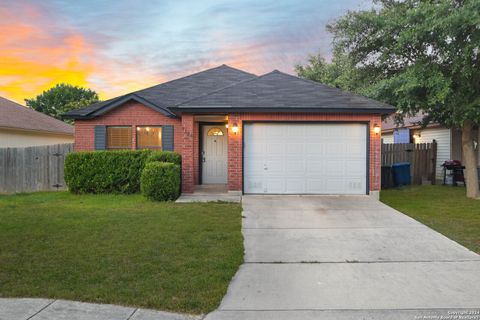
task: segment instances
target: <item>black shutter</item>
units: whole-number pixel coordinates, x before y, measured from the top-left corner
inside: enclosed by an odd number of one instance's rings
[[[163,126],[162,127],[162,150],[169,151],[174,151],[174,126],[170,125],[165,125]]]
[[[104,126],[98,125],[100,126],[95,126],[95,135],[94,142],[95,150],[105,150],[106,148],[106,126]]]

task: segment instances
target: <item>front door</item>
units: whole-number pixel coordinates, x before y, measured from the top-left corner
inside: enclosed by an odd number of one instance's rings
[[[227,129],[221,124],[218,125],[207,125],[203,126],[203,131],[202,135],[203,139],[202,144],[203,149],[201,153],[202,165],[202,184],[227,184],[227,171],[228,153],[227,138],[228,140]]]

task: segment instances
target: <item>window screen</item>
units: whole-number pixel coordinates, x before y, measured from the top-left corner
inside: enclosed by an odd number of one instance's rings
[[[159,126],[137,126],[137,148],[142,149],[146,148],[151,149],[162,149],[162,128]]]
[[[107,149],[132,149],[132,132],[131,127],[127,126],[112,126],[107,128]]]

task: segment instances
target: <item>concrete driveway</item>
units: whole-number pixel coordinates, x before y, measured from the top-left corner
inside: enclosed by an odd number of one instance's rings
[[[434,318],[473,315],[473,319],[480,319],[480,256],[418,222],[387,206],[367,196],[244,196],[243,201],[243,232],[245,239],[245,261],[231,283],[228,292],[217,311],[209,315],[206,319],[405,319],[420,319],[427,316]]]

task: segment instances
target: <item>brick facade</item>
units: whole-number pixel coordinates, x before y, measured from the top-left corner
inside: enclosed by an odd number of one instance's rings
[[[132,126],[132,149],[136,149],[136,126],[155,125],[174,125],[174,147],[175,151],[180,152],[182,135],[181,120],[168,117],[148,107],[136,102],[130,102],[109,112],[102,116],[88,120],[75,120],[75,151],[90,151],[94,150],[94,129],[96,125],[117,126],[125,125]]]
[[[194,192],[194,186],[199,183],[199,174],[200,170],[199,159],[199,143],[200,139],[199,124],[195,120],[193,114],[183,114],[181,119],[175,119],[167,117],[152,109],[136,102],[130,102],[100,117],[89,120],[76,120],[75,125],[75,151],[94,150],[94,129],[96,125],[132,125],[132,148],[136,147],[136,126],[143,125],[174,125],[174,149],[182,155],[182,192],[189,193]],[[243,148],[242,143],[242,125],[244,121],[331,121],[362,122],[370,123],[370,131],[369,190],[374,191],[380,190],[381,150],[381,136],[373,132],[374,124],[381,125],[381,115],[333,113],[324,114],[318,113],[233,113],[228,115],[230,128],[236,123],[240,129],[236,135],[230,129],[228,135],[228,191],[241,191],[243,182],[242,167]]]

